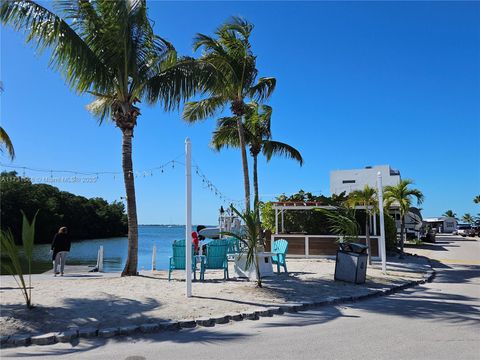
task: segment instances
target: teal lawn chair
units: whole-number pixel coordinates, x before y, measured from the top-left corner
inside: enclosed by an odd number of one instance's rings
[[[224,240],[215,240],[210,242],[206,246],[206,256],[204,260],[201,264],[200,275],[200,280],[204,281],[205,270],[210,269],[224,269],[224,279],[229,279],[227,253],[228,249],[228,242]]]
[[[273,242],[272,251],[272,252],[276,254],[272,256],[272,263],[277,265],[277,272],[279,275],[280,271],[280,267],[281,265],[284,269],[285,273],[288,273],[287,269],[286,260],[286,254],[288,251],[288,243],[289,242],[284,239],[280,239]]]
[[[241,240],[231,237],[233,238],[228,238],[225,240],[227,243],[227,254],[230,255],[234,255],[239,254],[243,252],[243,244],[239,241]]]
[[[185,270],[186,261],[185,250],[186,250],[185,245],[185,240],[178,240],[173,242],[172,246],[172,250],[173,256],[170,257],[169,265],[169,269],[168,280],[171,281],[171,274],[173,270]],[[194,255],[194,246],[192,243],[192,270],[194,274],[194,279],[196,279],[196,263]]]

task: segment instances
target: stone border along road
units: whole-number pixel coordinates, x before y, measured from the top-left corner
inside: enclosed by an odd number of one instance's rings
[[[329,297],[322,300],[302,303],[292,303],[269,307],[250,312],[240,313],[211,318],[207,317],[193,320],[166,321],[147,323],[139,325],[130,325],[119,327],[110,327],[98,329],[94,327],[76,328],[71,328],[62,332],[52,332],[39,335],[19,334],[8,336],[0,336],[0,348],[34,345],[50,345],[59,342],[69,342],[75,339],[97,337],[106,338],[144,333],[152,333],[162,331],[167,331],[180,330],[183,328],[193,328],[197,326],[212,327],[218,324],[224,324],[232,321],[257,320],[261,317],[270,317],[274,315],[281,315],[285,313],[292,313],[314,309],[323,306],[357,301],[379,296],[383,296],[397,292],[404,289],[409,288],[432,281],[436,273],[432,266],[430,259],[423,256],[410,255],[408,256],[422,257],[427,259],[430,268],[423,277],[423,280],[412,280],[401,285],[389,287],[379,290],[375,290],[359,296]]]

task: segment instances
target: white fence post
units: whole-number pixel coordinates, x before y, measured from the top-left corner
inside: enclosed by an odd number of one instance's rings
[[[305,255],[307,259],[309,256],[309,236],[305,235]]]
[[[97,256],[97,264],[98,272],[103,272],[103,259],[104,255],[103,246],[102,244],[99,248]]]
[[[154,244],[152,251],[152,271],[156,270],[156,247]]]

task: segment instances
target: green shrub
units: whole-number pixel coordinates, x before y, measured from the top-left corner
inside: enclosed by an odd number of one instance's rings
[[[385,213],[384,217],[385,231],[385,236],[386,250],[388,251],[392,251],[396,250],[397,242],[397,232],[395,220],[389,215]]]
[[[258,205],[260,209],[261,217],[262,227],[269,230],[273,233],[275,233],[275,213],[272,207],[274,203],[270,202],[260,202]]]

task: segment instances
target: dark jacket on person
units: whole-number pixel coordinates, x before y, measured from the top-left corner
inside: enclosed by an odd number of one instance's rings
[[[61,233],[56,233],[54,237],[51,248],[53,251],[53,258],[56,258],[55,257],[58,252],[65,251],[70,251],[71,246],[71,242],[67,234]]]

